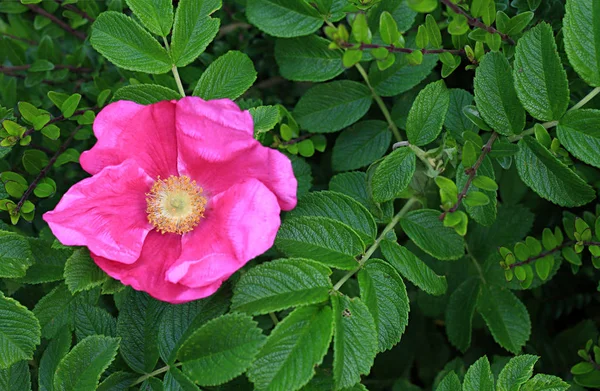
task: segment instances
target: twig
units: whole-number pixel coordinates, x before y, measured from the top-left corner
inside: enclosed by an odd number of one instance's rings
[[[86,40],[86,35],[83,33],[74,29],[66,23],[58,18],[54,15],[49,13],[42,8],[36,5],[32,4],[28,4],[27,7],[34,12],[38,14],[47,18],[56,24],[64,30],[81,40],[84,41]]]
[[[90,68],[78,67],[71,65],[67,65],[59,64],[54,66],[55,69],[68,69],[72,72],[79,73],[88,73],[94,70]],[[30,69],[32,65],[28,64],[27,65],[9,66],[0,66],[0,72],[5,73],[10,73],[18,71],[22,71]]]
[[[61,5],[66,9],[78,14],[84,18],[91,22],[94,22],[95,20],[94,18],[90,17],[87,13],[80,9],[70,4],[64,5],[62,0],[55,0],[57,3]]]
[[[449,210],[442,213],[439,218],[442,220],[444,219],[447,213],[452,213],[456,211],[459,207],[463,200],[466,196],[471,184],[475,177],[479,168],[483,161],[486,155],[491,151],[493,143],[495,142],[498,137],[498,133],[493,132],[490,138],[486,144],[482,147],[482,152],[475,164],[471,167],[465,170],[465,172],[468,176],[467,181],[464,186],[462,190],[458,195],[457,202]]]
[[[229,24],[220,27],[218,35],[217,38],[219,38],[225,35],[238,29],[248,29],[252,27],[250,24],[242,22],[236,22]]]
[[[313,136],[313,134],[305,134],[293,139],[288,140],[290,141],[281,142],[277,143],[277,142],[272,143],[270,146],[274,148],[280,146],[287,146],[295,144],[307,139]]]
[[[20,37],[10,34],[2,32],[0,32],[0,35],[8,37],[12,39],[20,41],[26,43],[30,45],[37,45],[38,43],[38,42],[24,38]]]
[[[26,77],[25,75],[14,73],[9,72],[5,72],[6,75],[8,76],[17,78],[21,79],[25,79]],[[59,84],[58,82],[51,80],[47,80],[45,79],[41,81],[42,83],[53,86]]]
[[[455,12],[464,16],[465,16],[469,24],[472,26],[480,28],[490,33],[500,35],[502,39],[512,45],[515,45],[515,41],[507,35],[498,31],[497,29],[491,26],[488,26],[470,15],[457,5],[450,0],[439,0],[444,4]]]
[[[430,54],[450,53],[457,55],[465,55],[465,51],[462,49],[420,49],[402,48],[391,45],[365,44],[364,43],[355,49],[359,50],[370,49],[384,48],[391,52],[412,53],[418,51],[425,55]],[[345,42],[341,44],[345,48],[353,48],[356,44]]]
[[[554,253],[561,250],[566,247],[571,246],[579,242],[576,241],[568,241],[562,243],[562,244],[553,249],[542,252],[535,256],[529,258],[523,261],[516,262],[508,266],[510,269],[531,263],[546,256]],[[600,246],[600,242],[590,241],[584,241],[581,243],[585,246],[590,246],[594,245],[596,246]]]
[[[95,106],[91,108],[82,109],[75,111],[71,117],[83,114],[87,111],[94,111],[98,108]],[[58,122],[65,120],[64,114],[59,116],[54,118],[49,121],[46,125],[52,124]],[[33,127],[24,132],[22,138],[32,134],[35,130]]]
[[[35,189],[40,181],[44,178],[50,169],[54,164],[58,158],[66,149],[73,139],[75,135],[82,127],[82,125],[78,125],[73,131],[67,139],[59,148],[49,161],[47,165],[42,169],[38,175],[30,185],[20,199],[13,212],[12,213],[16,215],[18,214],[24,203]]]

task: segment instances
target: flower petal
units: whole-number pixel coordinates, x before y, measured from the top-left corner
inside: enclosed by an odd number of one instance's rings
[[[181,236],[176,234],[161,234],[156,231],[152,231],[148,235],[144,243],[143,249],[138,260],[134,264],[127,265],[107,259],[92,253],[92,257],[98,266],[113,278],[120,280],[123,284],[132,286],[134,289],[147,292],[156,299],[176,304],[182,303],[206,297],[216,292],[221,285],[221,281],[194,289],[181,284],[172,283],[166,280],[165,275],[166,271],[179,257],[181,250]]]
[[[153,227],[148,222],[145,210],[146,206],[145,194],[152,184],[152,179],[132,160],[126,160],[121,165],[108,167],[92,177],[84,179],[70,188],[53,211],[48,212],[42,215],[54,234],[62,244],[87,246],[93,253],[124,263],[132,263],[139,257],[145,237]]]
[[[92,149],[83,153],[80,158],[81,166],[91,174],[96,174],[105,167],[119,164],[129,158],[135,159],[142,168],[154,179],[158,176],[167,177],[171,175],[177,175],[177,141],[175,133],[175,103],[168,101],[164,101],[146,106],[127,101],[118,101],[107,106],[99,113],[94,122],[93,128],[98,141]]]
[[[234,155],[255,145],[257,141],[253,139],[253,121],[249,112],[240,110],[235,103],[225,99],[208,101],[195,97],[188,97],[177,101],[176,120],[178,143],[187,144],[193,144],[193,148],[179,148],[179,165],[189,163],[198,158],[208,161],[221,161],[229,159]]]
[[[245,182],[237,184],[213,198],[205,218],[195,230],[183,236],[181,257],[167,272],[167,279],[174,283],[180,283],[192,287],[199,287],[225,280],[251,259],[263,253],[272,246],[280,223],[280,210],[276,197],[266,186],[256,179],[251,179]]]

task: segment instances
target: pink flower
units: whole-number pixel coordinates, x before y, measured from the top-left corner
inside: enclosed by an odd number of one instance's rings
[[[173,303],[180,303],[209,296],[215,292],[224,281],[251,259],[261,254],[271,247],[280,224],[280,211],[295,208],[297,183],[289,159],[279,152],[263,146],[253,138],[253,119],[247,111],[242,111],[228,99],[206,101],[192,96],[176,101],[164,101],[146,106],[127,101],[120,101],[109,105],[99,113],[94,123],[94,131],[98,141],[94,147],[80,156],[81,166],[93,176],[74,185],[63,197],[56,208],[43,216],[54,234],[63,244],[88,246],[96,264],[108,274],[135,289],[147,292],[157,299]]]

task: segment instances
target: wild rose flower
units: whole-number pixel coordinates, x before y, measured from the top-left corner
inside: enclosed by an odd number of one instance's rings
[[[55,236],[65,245],[88,246],[95,263],[108,274],[135,289],[147,292],[155,298],[173,303],[180,303],[208,296],[214,293],[224,281],[251,259],[261,254],[271,247],[280,224],[280,210],[291,210],[296,204],[296,182],[289,159],[279,152],[263,146],[253,138],[253,119],[247,111],[241,111],[234,102],[226,99],[207,101],[194,97],[187,97],[177,101],[164,101],[146,106],[123,100],[109,105],[98,114],[93,127],[98,141],[94,147],[80,156],[81,166],[93,176],[74,185],[63,197],[55,209],[43,215]]]

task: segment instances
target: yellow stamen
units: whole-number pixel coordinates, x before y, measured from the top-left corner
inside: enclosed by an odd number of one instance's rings
[[[148,220],[160,233],[173,233],[182,234],[193,230],[204,216],[207,200],[203,195],[203,189],[199,186],[187,176],[181,176],[177,177],[172,175],[165,180],[158,178],[154,183],[149,193],[146,194]]]

